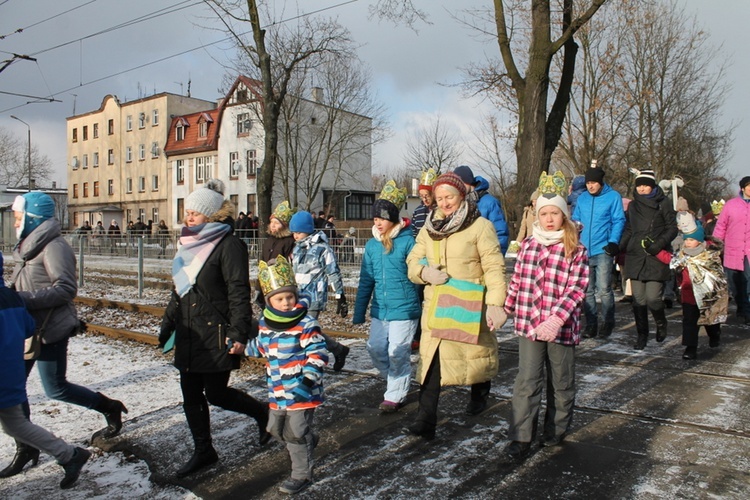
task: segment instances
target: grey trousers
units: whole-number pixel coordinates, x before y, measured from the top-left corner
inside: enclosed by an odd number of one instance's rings
[[[539,342],[519,337],[519,370],[515,381],[512,399],[512,410],[509,434],[510,441],[529,442],[536,438],[537,423],[545,377],[545,368],[547,375],[547,404],[544,423],[544,434],[549,437],[562,436],[567,432],[572,420],[575,397],[575,346],[567,346],[550,342]]]
[[[313,452],[319,438],[312,428],[314,409],[289,411],[285,410],[270,410],[267,431],[277,440],[285,443],[290,456],[292,467],[291,478],[297,480],[308,479],[312,481]]]
[[[43,428],[30,422],[24,415],[21,404],[6,408],[0,409],[0,425],[5,433],[16,440],[37,448],[55,458],[60,465],[69,462],[72,458],[75,451],[75,447],[66,443],[65,441],[55,436],[50,432]]]
[[[640,306],[648,306],[649,310],[654,311],[659,311],[665,308],[662,298],[664,287],[664,282],[660,281],[647,281],[631,280],[631,287],[634,304]]]

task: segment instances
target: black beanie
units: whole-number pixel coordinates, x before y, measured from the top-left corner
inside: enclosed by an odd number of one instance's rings
[[[602,168],[597,167],[593,167],[595,168],[590,168],[586,170],[585,175],[585,182],[595,182],[601,184],[599,185],[604,185],[604,180],[605,173]]]
[[[396,224],[400,223],[400,218],[399,209],[390,201],[383,199],[378,199],[374,202],[372,211],[373,215],[373,218],[379,218],[387,220]]]
[[[739,183],[740,184],[740,188],[743,189],[749,184],[750,184],[750,176],[746,176],[742,178]]]

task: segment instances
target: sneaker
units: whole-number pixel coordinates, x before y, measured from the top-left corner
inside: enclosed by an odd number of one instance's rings
[[[342,370],[344,366],[346,361],[346,357],[347,357],[350,351],[349,347],[345,346],[346,345],[341,345],[341,349],[339,350],[337,354],[334,354],[335,361],[333,366],[333,370],[337,372]]]
[[[697,357],[697,346],[687,346],[682,356],[683,359],[690,360],[695,360]]]
[[[280,492],[292,495],[300,492],[312,484],[311,480],[306,478],[302,479],[296,479],[290,478],[283,482],[279,489]]]
[[[385,414],[390,413],[394,413],[398,411],[402,406],[403,404],[384,400],[378,407],[381,413]]]
[[[518,460],[525,458],[529,454],[530,450],[530,442],[525,442],[513,441],[505,448],[505,452],[511,459]]]

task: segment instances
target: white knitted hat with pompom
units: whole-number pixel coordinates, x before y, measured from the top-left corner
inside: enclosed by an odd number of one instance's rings
[[[207,217],[210,217],[220,210],[224,201],[224,184],[221,180],[215,179],[209,179],[203,187],[195,190],[185,199],[185,210],[190,210],[201,213]]]

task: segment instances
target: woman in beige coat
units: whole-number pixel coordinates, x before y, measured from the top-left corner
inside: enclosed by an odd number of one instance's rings
[[[502,326],[507,318],[503,310],[506,291],[503,258],[495,230],[491,222],[481,217],[475,203],[466,199],[466,187],[456,174],[447,173],[439,177],[433,187],[437,208],[431,212],[407,259],[409,277],[414,283],[426,285],[422,321],[422,331],[417,379],[420,383],[420,402],[416,422],[405,430],[428,440],[434,438],[437,419],[437,407],[441,386],[460,385],[471,385],[471,398],[466,411],[470,416],[480,414],[486,407],[492,379],[498,372],[498,345],[494,331]],[[484,285],[486,289],[478,342],[474,344],[432,337],[429,305],[436,286],[446,283],[449,277]]]

